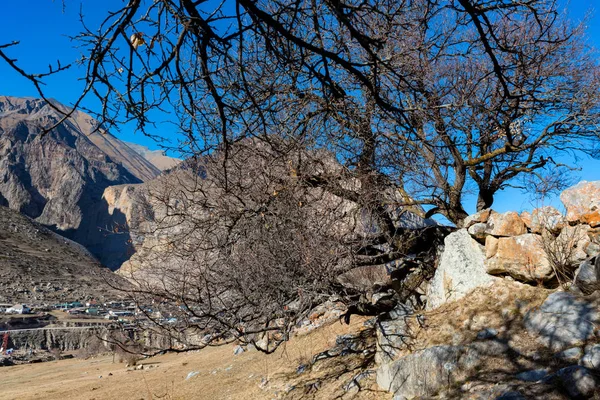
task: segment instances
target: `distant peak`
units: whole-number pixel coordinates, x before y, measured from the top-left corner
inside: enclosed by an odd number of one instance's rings
[[[140,155],[159,169],[164,171],[173,167],[180,163],[182,161],[180,159],[167,156],[163,150],[152,150],[145,146],[138,144],[130,142],[124,142],[127,146]]]

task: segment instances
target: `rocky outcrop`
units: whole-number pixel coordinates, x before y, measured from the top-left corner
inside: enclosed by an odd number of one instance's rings
[[[567,209],[567,217],[555,208],[550,206],[540,207],[530,212],[522,212],[519,216],[516,212],[497,213],[489,209],[483,210],[465,219],[464,226],[468,228],[468,233],[476,240],[485,245],[485,265],[488,273],[494,275],[506,275],[523,282],[557,282],[565,284],[572,279],[578,266],[589,257],[593,257],[600,254],[600,227],[595,227],[596,204],[600,202],[600,182],[583,182],[563,192],[560,197]],[[582,279],[587,280],[589,274],[584,271],[581,275]]]
[[[560,198],[567,210],[567,220],[571,223],[583,223],[595,227],[600,226],[600,181],[591,182],[583,181],[576,185],[566,190],[561,193]]]
[[[427,293],[427,309],[433,309],[449,301],[453,301],[463,297],[475,288],[492,284],[496,278],[487,274],[484,265],[484,255],[482,246],[472,239],[467,230],[463,229],[448,235],[445,239],[444,250],[440,258],[439,264],[434,276],[430,283]]]
[[[600,323],[600,307],[598,294],[590,295],[600,289],[600,219],[596,222],[597,215],[596,204],[600,204],[600,182],[583,183],[564,192],[561,197],[569,213],[566,217],[553,207],[542,207],[521,215],[511,212],[500,214],[490,210],[483,210],[465,220],[464,228],[447,236],[435,274],[428,287],[426,311],[397,318],[380,318],[377,333],[380,345],[376,357],[379,366],[377,381],[382,388],[391,392],[399,399],[438,397],[446,398],[544,398],[555,393],[567,394],[572,398],[589,398],[598,394],[596,371],[600,370],[600,347],[597,328]],[[498,351],[485,354],[477,346],[498,346]],[[550,291],[539,286],[561,290],[547,295]],[[495,374],[507,367],[510,373]],[[447,301],[455,301],[450,305],[440,308]]]
[[[61,351],[71,351],[89,347],[91,341],[101,342],[97,337],[106,337],[107,333],[106,329],[102,327],[68,327],[62,328],[58,327],[50,328],[29,330],[25,330],[10,332],[9,341],[9,346],[18,349],[45,350],[50,350],[57,349]],[[104,345],[106,349],[110,348],[107,341]]]

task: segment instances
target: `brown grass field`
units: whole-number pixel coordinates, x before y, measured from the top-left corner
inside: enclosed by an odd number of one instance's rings
[[[373,379],[358,393],[347,393],[340,388],[357,372],[341,370],[339,376],[327,378],[320,384],[318,390],[305,391],[306,382],[314,381],[332,368],[314,368],[300,375],[295,373],[298,365],[311,359],[313,355],[330,348],[338,335],[362,329],[363,319],[356,318],[349,327],[336,322],[303,336],[294,338],[271,355],[266,355],[257,351],[247,351],[237,356],[233,355],[234,344],[214,347],[191,353],[168,354],[142,360],[139,364],[149,369],[132,370],[109,355],[86,359],[73,359],[0,368],[0,399],[82,399],[89,400],[122,399],[144,400],[159,399],[263,399],[288,398],[331,399],[335,398],[374,399],[390,399],[391,395],[377,390]],[[199,371],[198,375],[186,381],[186,376],[193,371]],[[286,391],[292,384],[298,388],[288,393]],[[341,359],[339,365],[349,362]]]

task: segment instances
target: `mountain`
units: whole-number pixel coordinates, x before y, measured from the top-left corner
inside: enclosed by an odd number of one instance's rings
[[[63,300],[86,299],[90,298],[101,299],[111,299],[122,296],[122,292],[113,289],[113,287],[125,287],[126,283],[122,278],[103,267],[84,247],[49,230],[29,218],[5,207],[0,207],[0,303],[33,302],[53,302]]]
[[[106,256],[106,242],[114,251],[115,243],[105,239],[106,235],[116,229],[122,221],[121,216],[111,214],[102,196],[107,187],[125,184],[135,184],[152,179],[160,174],[160,170],[124,143],[109,133],[102,131],[93,133],[99,123],[83,112],[76,111],[70,119],[44,135],[44,131],[60,120],[61,114],[44,101],[37,99],[0,96],[0,204],[20,212],[63,235],[84,245],[106,265],[116,268],[128,256],[124,253],[115,260]],[[119,247],[123,252],[129,239],[123,235],[118,236]],[[53,105],[63,110],[68,108],[53,100]]]
[[[176,158],[170,157],[165,155],[164,151],[160,150],[151,150],[147,147],[133,143],[125,142],[127,146],[128,146],[151,163],[157,168],[162,171],[170,169],[174,167],[179,164],[182,160]]]

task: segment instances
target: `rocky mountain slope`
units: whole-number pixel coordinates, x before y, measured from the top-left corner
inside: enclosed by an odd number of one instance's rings
[[[102,266],[84,247],[49,230],[29,218],[5,207],[0,207],[0,303],[15,303],[21,301],[38,303],[78,299],[83,300],[91,298],[100,299],[121,297],[122,293],[113,289],[112,286],[124,287],[125,281]]]
[[[106,233],[112,231],[120,222],[118,217],[108,213],[108,206],[102,199],[105,188],[115,185],[140,183],[158,176],[161,171],[120,140],[106,132],[94,132],[98,123],[85,113],[75,112],[72,118],[46,134],[41,134],[60,120],[61,115],[44,101],[37,99],[0,96],[0,204],[22,213],[89,248],[106,265],[117,267],[122,260],[114,261],[106,258],[104,245]],[[129,238],[119,238],[121,251]],[[58,103],[53,103],[60,108],[67,109]]]

